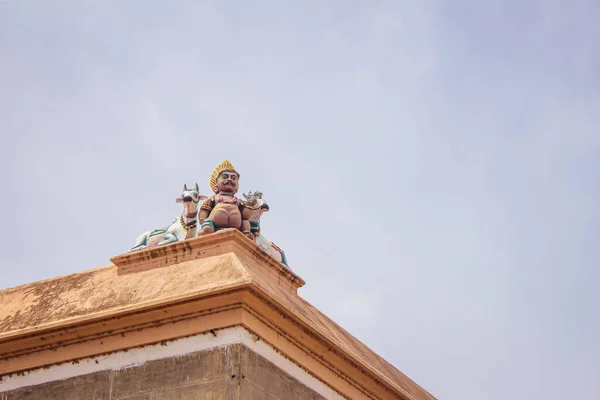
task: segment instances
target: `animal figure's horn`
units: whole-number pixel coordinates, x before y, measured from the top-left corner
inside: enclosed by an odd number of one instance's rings
[[[185,191],[189,190],[187,188],[187,186],[185,183],[184,186],[183,190]]]
[[[195,185],[196,191],[199,191],[199,187],[197,183]]]

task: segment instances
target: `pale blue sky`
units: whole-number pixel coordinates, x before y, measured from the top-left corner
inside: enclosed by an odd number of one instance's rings
[[[262,190],[272,210],[262,218],[263,233],[286,251],[292,269],[308,282],[300,294],[439,399],[600,399],[600,208],[600,3],[545,0],[521,1],[176,1],[7,1],[0,2],[0,156],[3,175],[0,214],[3,221],[0,288],[107,265],[110,257],[127,251],[141,231],[161,226],[182,212],[175,200],[183,184],[197,184],[209,195],[208,176],[219,162],[228,158],[241,173],[241,189]]]

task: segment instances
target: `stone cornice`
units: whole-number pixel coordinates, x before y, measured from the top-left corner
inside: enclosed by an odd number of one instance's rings
[[[304,280],[282,264],[276,261],[249,239],[236,229],[228,229],[204,236],[198,237],[169,245],[128,253],[111,258],[111,262],[118,267],[118,274],[124,274],[138,272],[150,269],[162,267],[228,252],[242,252],[256,261],[266,271],[278,274],[286,278],[295,290],[305,285]]]

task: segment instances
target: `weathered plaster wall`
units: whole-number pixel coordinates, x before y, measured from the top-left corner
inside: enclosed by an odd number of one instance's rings
[[[213,334],[200,335],[128,351],[122,351],[107,355],[32,371],[23,375],[16,375],[5,378],[0,384],[0,399],[142,399],[265,399],[342,399],[337,393],[279,354],[240,326],[217,331]]]

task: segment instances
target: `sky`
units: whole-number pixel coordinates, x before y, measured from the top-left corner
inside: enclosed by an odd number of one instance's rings
[[[299,294],[439,399],[600,399],[600,24],[600,3],[593,0],[387,1],[126,1],[4,1],[0,2],[0,166],[3,170],[0,201],[0,289],[111,264],[109,258],[127,251],[141,232],[168,224],[182,212],[175,200],[184,184],[200,186],[201,194],[210,195],[209,178],[214,167],[227,158],[241,174],[241,190],[261,190],[271,210],[261,218],[263,234],[285,250],[291,268],[307,282]]]

